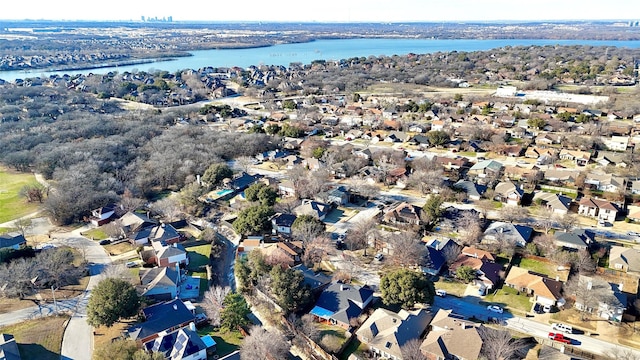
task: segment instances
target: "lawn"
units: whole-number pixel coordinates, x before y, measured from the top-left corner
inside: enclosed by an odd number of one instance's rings
[[[493,293],[490,294],[485,297],[485,302],[492,304],[494,304],[514,310],[525,312],[531,311],[532,303],[530,302],[530,298],[523,294],[518,295],[518,291],[512,288],[506,286]]]
[[[48,359],[55,360],[60,360],[61,347],[65,326],[65,322],[69,320],[69,316],[52,316],[39,319],[25,321],[21,323],[0,328],[0,332],[14,335],[23,359],[46,360]]]
[[[95,328],[93,340],[94,342],[94,349],[99,349],[104,347],[109,344],[114,340],[120,337],[125,330],[131,325],[135,323],[133,320],[123,321],[117,322],[111,327],[102,326]]]
[[[184,249],[188,251],[189,261],[189,270],[196,271],[202,271],[205,265],[209,264],[209,258],[211,251],[211,244],[203,244],[205,245],[200,245],[188,247]]]
[[[447,294],[458,296],[458,297],[462,297],[468,285],[454,280],[451,280],[441,277],[438,281],[434,283],[436,289],[446,290]]]
[[[362,343],[355,337],[340,355],[340,360],[347,360],[352,353],[359,358],[365,358],[365,353],[368,349],[368,346],[366,344]]]
[[[22,187],[26,185],[38,185],[34,175],[15,172],[2,167],[0,167],[0,223],[4,223],[37,211],[39,204],[35,203],[28,203],[24,198],[20,197],[19,192]]]
[[[120,242],[122,243],[105,245],[104,247],[107,252],[111,255],[119,255],[136,249],[135,247],[128,242]]]
[[[552,264],[546,263],[532,259],[522,258],[520,261],[518,266],[527,270],[541,274],[543,274],[551,278],[555,278],[556,274],[556,270],[557,266]]]
[[[216,354],[220,357],[226,355],[235,351],[239,349],[240,344],[242,343],[243,337],[238,331],[232,331],[214,330],[214,327],[208,326],[197,331],[200,336],[210,335],[215,341],[217,350]]]
[[[108,238],[108,236],[99,226],[98,228],[92,229],[86,232],[82,233],[82,235],[89,238],[93,240],[103,240]]]

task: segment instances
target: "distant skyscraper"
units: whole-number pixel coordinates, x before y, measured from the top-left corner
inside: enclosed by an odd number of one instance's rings
[[[141,16],[141,21],[144,22],[145,22],[145,16]]]
[[[173,20],[172,16],[168,16],[167,20],[169,21],[167,22],[172,22]]]

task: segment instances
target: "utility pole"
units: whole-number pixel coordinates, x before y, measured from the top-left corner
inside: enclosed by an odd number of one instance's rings
[[[54,306],[55,314],[58,314],[58,309],[56,300],[55,295],[54,287],[55,286],[51,285],[51,289],[54,303]]]

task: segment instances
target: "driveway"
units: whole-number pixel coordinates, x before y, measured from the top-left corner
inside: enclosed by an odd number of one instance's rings
[[[86,322],[86,307],[91,291],[99,282],[102,278],[101,272],[105,266],[111,263],[111,259],[105,251],[103,247],[96,242],[88,239],[79,235],[81,229],[77,229],[70,233],[56,233],[51,235],[56,239],[52,243],[64,244],[79,249],[86,255],[86,261],[90,263],[90,272],[91,276],[87,288],[83,294],[76,298],[76,302],[73,314],[65,330],[62,344],[61,359],[78,360],[91,358],[93,350],[93,328]]]

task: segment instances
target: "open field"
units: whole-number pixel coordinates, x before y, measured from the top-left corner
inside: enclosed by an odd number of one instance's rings
[[[29,214],[38,210],[38,204],[34,203],[29,203],[24,199],[19,196],[19,192],[22,187],[26,185],[38,185],[34,175],[19,173],[0,166],[0,223],[7,222]]]
[[[422,85],[412,84],[386,83],[381,83],[370,86],[365,91],[358,91],[362,94],[377,95],[399,96],[410,95],[422,95],[426,96],[441,95],[449,95],[453,97],[454,94],[459,94],[473,96],[487,96],[492,94],[496,91],[496,87],[481,87],[455,88],[435,87]]]
[[[27,360],[31,359],[36,360],[60,360],[60,355],[62,342],[65,326],[65,322],[69,320],[69,316],[52,316],[40,319],[26,321],[13,325],[0,328],[0,332],[14,335],[23,359]]]
[[[197,331],[200,336],[210,335],[216,342],[216,347],[217,349],[216,354],[221,357],[237,350],[242,342],[243,337],[239,331],[214,330],[214,328],[210,326],[201,329]]]

